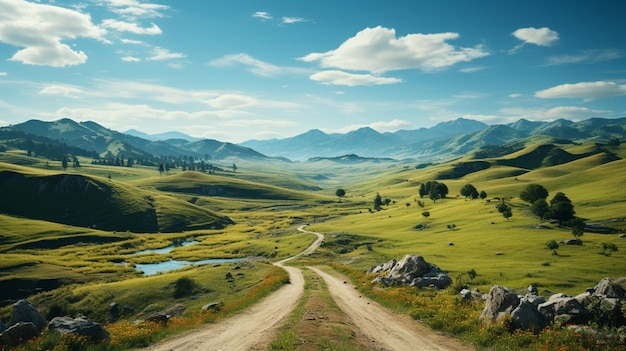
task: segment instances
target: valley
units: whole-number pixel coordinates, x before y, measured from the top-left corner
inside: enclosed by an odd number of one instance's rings
[[[495,283],[521,292],[533,284],[543,297],[558,293],[575,295],[604,279],[626,277],[623,263],[626,256],[626,178],[626,147],[620,143],[616,129],[598,121],[564,126],[577,131],[571,140],[560,132],[514,134],[505,142],[477,142],[479,131],[448,136],[458,144],[457,153],[439,153],[413,158],[379,157],[375,155],[325,155],[298,163],[279,156],[266,157],[227,145],[204,159],[205,150],[185,155],[159,156],[126,142],[106,144],[65,155],[77,159],[79,166],[64,166],[61,160],[40,156],[22,146],[22,134],[0,139],[0,293],[0,321],[9,322],[12,302],[27,298],[50,319],[59,315],[84,315],[111,328],[113,349],[144,347],[170,335],[235,316],[288,283],[288,273],[272,264],[293,256],[310,246],[315,239],[296,230],[303,225],[325,237],[317,251],[284,264],[302,268],[310,266],[345,274],[363,295],[404,294],[407,288],[371,286],[364,272],[370,267],[411,254],[419,255],[448,273],[455,283],[441,292],[428,288],[415,289],[409,296],[428,296],[433,300],[455,295],[454,288],[462,285],[486,294]],[[586,222],[580,245],[564,245],[575,236],[569,222],[560,226],[555,219],[540,220],[519,194],[530,184],[539,184],[549,191],[548,201],[561,192],[570,199],[576,216]],[[146,319],[153,312],[168,312],[180,324],[133,341],[113,335],[124,322]],[[241,261],[190,266],[174,271],[145,276],[134,267],[171,260],[195,262],[210,259],[237,259]],[[420,186],[433,181],[445,184],[448,193],[442,197],[420,196]],[[78,134],[84,148],[96,126],[63,120],[54,127],[90,128],[87,134]],[[494,341],[483,347],[464,332],[445,332],[479,348],[508,349]],[[195,283],[187,295],[176,296],[176,283],[186,277]],[[467,183],[484,192],[486,197],[466,198],[460,191]],[[102,159],[123,157],[122,165],[96,163],[88,153],[95,152]],[[384,307],[406,314],[413,309],[393,300]],[[159,249],[175,245],[170,252],[132,255],[138,251]],[[202,311],[202,306],[219,301],[225,306],[218,311]],[[479,302],[464,309],[469,321],[480,308]],[[583,132],[580,126],[597,125],[607,133]],[[512,215],[505,218],[495,205],[507,204]],[[546,245],[552,239],[560,244],[555,255]],[[534,131],[555,130],[555,125],[534,126]],[[158,162],[172,163],[167,171],[159,172]],[[44,146],[56,141],[30,138]],[[199,169],[200,161],[211,165],[211,171]],[[122,133],[106,131],[120,140]],[[122,307],[113,315],[111,304]],[[336,189],[344,189],[345,195],[338,197]],[[380,207],[374,202],[378,194],[382,200]],[[507,128],[527,129],[521,124]],[[129,157],[138,161],[127,166]],[[193,240],[193,245],[179,245]]]

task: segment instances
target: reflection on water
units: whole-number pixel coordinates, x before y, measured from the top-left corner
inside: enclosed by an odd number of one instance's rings
[[[245,258],[227,258],[223,259],[210,259],[198,261],[192,261],[172,260],[158,263],[150,264],[136,264],[134,268],[138,271],[143,271],[144,275],[147,276],[154,275],[159,273],[164,272],[175,270],[192,265],[199,265],[210,264],[225,263],[238,262],[243,260]]]

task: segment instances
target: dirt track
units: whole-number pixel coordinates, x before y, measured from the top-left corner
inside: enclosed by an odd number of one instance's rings
[[[297,268],[284,266],[284,263],[301,256],[310,254],[318,248],[324,235],[304,230],[302,225],[298,231],[318,235],[316,241],[299,255],[274,263],[288,270],[291,282],[252,307],[232,317],[214,324],[209,324],[193,331],[179,335],[145,349],[145,351],[208,350],[230,351],[241,350],[266,350],[280,324],[295,307],[302,296],[304,285],[303,273]],[[313,267],[309,267],[326,281],[331,294],[340,308],[380,350],[472,350],[451,339],[439,335],[413,321],[409,317],[394,314],[368,299],[361,297],[352,285],[337,277]]]

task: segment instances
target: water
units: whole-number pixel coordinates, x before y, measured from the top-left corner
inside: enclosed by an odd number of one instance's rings
[[[245,258],[226,258],[222,259],[210,259],[198,261],[168,260],[164,262],[149,264],[136,264],[134,268],[138,271],[143,271],[144,276],[148,276],[155,275],[159,273],[171,271],[180,269],[189,266],[193,265],[195,266],[209,264],[227,263],[238,262],[242,261]]]
[[[174,248],[194,245],[200,242],[196,241],[191,241],[187,240],[185,241],[184,241],[180,244],[173,244],[169,246],[159,249],[149,249],[133,253],[133,255],[139,255],[152,253],[159,254],[165,254],[171,252]]]

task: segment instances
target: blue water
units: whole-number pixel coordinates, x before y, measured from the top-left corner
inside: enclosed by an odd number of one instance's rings
[[[220,263],[229,263],[242,261],[245,258],[227,258],[223,259],[210,259],[198,261],[192,261],[172,260],[158,263],[150,264],[136,264],[134,268],[138,271],[143,271],[144,276],[148,276],[155,275],[159,273],[171,271],[183,268],[188,266],[195,265],[215,264]]]
[[[174,244],[160,249],[149,249],[133,253],[133,255],[139,255],[152,253],[159,254],[165,254],[170,252],[175,248],[183,246],[188,246],[193,245],[199,243],[198,241],[183,241],[182,243],[178,245]]]

